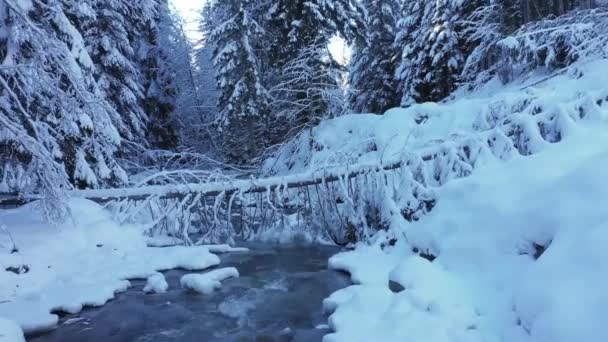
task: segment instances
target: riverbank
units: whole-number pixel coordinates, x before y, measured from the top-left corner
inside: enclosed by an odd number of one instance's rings
[[[0,222],[2,229],[0,236],[0,318],[16,323],[25,334],[35,334],[53,329],[59,322],[59,315],[79,313],[84,307],[100,307],[115,298],[116,294],[126,291],[132,284],[129,280],[147,278],[161,271],[177,268],[192,271],[200,271],[220,264],[220,258],[212,252],[230,251],[226,246],[168,247],[161,250],[149,247],[142,227],[115,224],[109,213],[94,203],[83,200],[70,200],[71,220],[55,225],[49,224],[34,202],[18,209],[0,211]],[[9,335],[0,334],[0,341],[14,341],[22,338],[19,333]]]
[[[144,294],[145,281],[132,281],[129,289],[102,307],[85,309],[81,313],[61,317],[58,327],[51,332],[31,338],[31,342],[81,342],[123,341],[138,342],[153,341],[158,342],[178,340],[182,342],[213,341],[321,341],[324,335],[330,332],[326,324],[327,319],[322,310],[322,301],[333,292],[350,284],[348,277],[341,273],[329,270],[327,266],[328,259],[339,251],[337,247],[304,245],[273,245],[258,243],[248,243],[249,253],[220,254],[221,267],[236,267],[241,277],[224,281],[221,289],[210,295],[201,295],[182,288],[179,284],[181,277],[189,272],[182,270],[171,270],[164,273],[169,285],[168,291],[160,294]]]

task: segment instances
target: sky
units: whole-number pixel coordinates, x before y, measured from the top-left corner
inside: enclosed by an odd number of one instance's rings
[[[197,27],[198,13],[202,7],[206,0],[170,0],[183,18],[186,24],[187,35],[194,41],[195,41],[201,38],[201,35]]]
[[[186,24],[187,35],[194,41],[197,41],[202,38],[197,26],[197,21],[199,17],[198,11],[199,12],[206,0],[170,0],[183,18]],[[350,51],[345,45],[343,40],[337,37],[332,40],[332,41],[329,47],[332,54],[337,61],[343,64],[346,64],[350,55]]]

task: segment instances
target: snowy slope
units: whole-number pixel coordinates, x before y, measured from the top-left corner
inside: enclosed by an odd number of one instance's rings
[[[345,290],[350,298],[341,305],[327,304],[337,308],[329,323],[338,333],[327,337],[327,341],[421,341],[423,336],[425,341],[536,341],[541,342],[608,341],[608,332],[603,321],[608,298],[604,290],[608,284],[608,252],[605,248],[608,238],[608,216],[605,211],[608,189],[604,179],[608,164],[608,124],[584,126],[567,141],[549,148],[541,154],[485,167],[469,178],[453,181],[439,191],[440,200],[436,208],[419,223],[394,228],[407,236],[407,240],[382,254],[379,247],[360,247],[356,251],[334,257],[332,267],[349,270],[362,285]],[[411,252],[414,247],[432,252],[438,258],[432,263]],[[388,279],[399,282],[407,290],[393,295],[388,289]],[[367,306],[373,307],[377,317],[360,316],[361,309]],[[535,261],[536,245],[548,247],[544,253]],[[432,330],[437,336],[433,340],[422,327]],[[376,319],[377,323],[367,327],[361,323]],[[371,268],[367,264],[383,266]]]
[[[399,147],[407,140],[410,151],[421,153],[441,141],[483,140],[492,117],[502,120],[528,122],[536,116],[555,112],[554,127],[540,126],[521,135],[523,140],[514,144],[518,152],[504,155],[482,154],[467,177],[449,177],[440,184],[427,184],[436,193],[437,205],[417,222],[393,219],[388,233],[378,233],[375,241],[359,245],[356,250],[334,256],[329,266],[350,272],[355,285],[335,293],[323,303],[330,316],[329,325],[335,332],[325,337],[325,341],[412,341],[449,342],[464,341],[537,342],[608,341],[608,329],[604,324],[608,299],[605,290],[608,286],[608,216],[604,207],[608,200],[608,187],[605,176],[608,165],[608,60],[575,66],[577,71],[551,78],[531,87],[522,88],[543,79],[539,76],[516,85],[488,89],[472,94],[463,94],[456,100],[436,105],[425,105],[394,111],[387,116],[329,122],[315,131],[315,141],[324,147],[306,155],[302,153],[292,169],[302,169],[339,160],[334,152],[343,149],[342,155],[355,160],[379,160],[383,149],[389,157],[400,155]],[[428,111],[429,107],[433,113],[427,123],[413,129],[405,116]],[[357,147],[364,141],[373,141],[378,147],[376,152]],[[389,279],[406,289],[394,294],[389,288]],[[393,237],[400,238],[394,247],[387,246],[386,240]],[[533,132],[544,129],[543,139],[534,139]],[[533,111],[516,110],[517,103]]]
[[[112,221],[111,214],[93,202],[74,198],[69,204],[73,221],[55,226],[49,225],[38,211],[37,202],[18,209],[0,211],[0,267],[0,341],[14,341],[21,332],[16,325],[28,334],[53,328],[58,322],[57,312],[77,313],[85,306],[102,306],[118,293],[125,291],[130,285],[129,279],[149,279],[149,291],[160,292],[166,290],[166,282],[157,271],[179,268],[190,270],[203,270],[219,264],[220,258],[209,251],[227,252],[234,250],[228,246],[213,246],[152,248],[147,246],[147,240],[143,233],[143,228],[136,226],[121,226]],[[5,335],[11,332],[15,331],[16,335]],[[16,248],[13,252],[13,240]]]
[[[386,163],[402,159],[409,153],[431,153],[452,142],[456,143],[472,139],[483,139],[499,126],[504,125],[506,117],[515,121],[540,114],[549,114],[558,118],[550,118],[547,129],[554,129],[553,125],[562,125],[559,129],[568,130],[562,116],[577,116],[578,106],[584,106],[586,102],[591,102],[608,97],[608,86],[606,86],[607,60],[598,60],[588,63],[571,66],[567,72],[550,77],[542,73],[534,74],[504,86],[496,79],[474,92],[458,91],[453,99],[442,103],[423,103],[405,109],[399,108],[390,110],[382,116],[370,114],[352,114],[325,121],[311,131],[307,131],[284,147],[277,157],[267,160],[265,164],[265,172],[281,175],[319,169],[323,167],[357,163]],[[539,145],[531,147],[535,152],[543,147]],[[588,117],[593,117],[595,113],[588,113]]]

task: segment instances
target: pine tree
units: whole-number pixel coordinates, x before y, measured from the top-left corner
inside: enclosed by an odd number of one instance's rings
[[[322,119],[340,114],[343,109],[343,94],[340,76],[342,72],[341,68],[332,60],[327,48],[330,39],[337,34],[351,40],[359,34],[357,30],[360,21],[360,9],[356,3],[345,0],[332,1],[326,0],[280,0],[270,3],[268,7],[261,6],[259,10],[264,14],[264,27],[267,33],[263,44],[267,49],[264,57],[267,67],[264,77],[266,83],[270,85],[271,93],[274,100],[272,108],[281,122],[280,127],[274,127],[273,132],[274,142],[278,143],[296,134],[301,130],[317,123]]]
[[[480,1],[466,2],[462,23],[459,28],[464,34],[466,41],[465,53],[467,58],[461,77],[463,81],[467,82],[472,86],[483,84],[492,77],[497,76],[505,83],[515,78],[517,72],[534,68],[539,64],[547,66],[558,66],[566,63],[578,53],[570,54],[579,49],[572,49],[566,44],[572,35],[566,34],[561,37],[558,33],[562,31],[555,28],[547,29],[538,27],[533,35],[532,32],[525,32],[526,42],[519,46],[507,46],[500,43],[504,38],[515,34],[519,30],[530,30],[534,31],[533,26],[543,24],[534,22],[543,19],[548,19],[577,8],[582,10],[594,8],[598,4],[593,0],[564,1],[507,0],[484,0]],[[537,46],[542,46],[545,51],[540,53],[531,51]],[[547,20],[548,27],[559,25]],[[576,21],[583,21],[585,16],[580,16]],[[532,40],[540,40],[538,44],[532,44]],[[546,32],[550,36],[542,36],[542,32]]]
[[[365,39],[360,39],[356,42],[350,68],[350,79],[349,85],[351,89],[350,101],[352,110],[356,112],[364,112],[381,113],[400,104],[400,98],[397,91],[397,84],[394,76],[396,67],[395,62],[398,52],[393,43],[395,39],[398,7],[396,1],[368,0],[363,2],[367,14],[365,18],[366,25],[365,30]]]
[[[402,95],[402,105],[406,106],[415,102],[438,101],[446,97],[455,89],[458,76],[463,67],[464,61],[462,39],[456,29],[462,9],[459,1],[443,0],[433,1],[413,0],[403,7],[403,17],[400,21],[398,34],[395,43],[397,47],[402,47],[401,61],[396,73]]]
[[[344,110],[343,88],[339,83],[342,68],[332,59],[325,40],[320,38],[316,44],[301,48],[298,55],[281,68],[281,74],[278,78],[278,82],[270,89],[273,100],[273,119],[278,120],[281,124],[271,128],[272,136],[276,139],[273,143],[278,143],[305,128],[315,126],[323,120],[337,116]]]
[[[209,40],[210,34],[227,19],[226,17],[225,8],[219,5],[220,1],[207,1],[204,6],[201,12],[201,20],[199,23],[199,29],[203,37],[195,51],[196,80],[199,97],[199,101],[198,105],[202,108],[201,113],[204,122],[209,122],[215,120],[217,108],[216,107],[219,97],[219,91],[215,77],[216,71],[213,61],[214,55],[213,42]]]
[[[259,61],[253,48],[252,41],[264,32],[260,26],[250,15],[246,7],[247,1],[233,0],[221,3],[230,18],[211,33],[210,38],[215,47],[214,60],[217,71],[217,80],[220,91],[219,106],[220,112],[216,122],[219,131],[223,133],[223,149],[230,161],[241,163],[248,161],[258,156],[265,145],[264,130],[269,113],[269,95],[262,83]]]
[[[134,45],[140,38],[140,34],[145,30],[147,22],[154,17],[154,3],[150,0],[139,1],[121,0],[91,0],[94,19],[82,24],[83,35],[89,52],[96,68],[96,78],[103,95],[121,116],[122,120],[115,123],[121,134],[125,138],[145,145],[146,129],[148,122],[148,118],[142,106],[145,96],[142,81],[142,76]]]
[[[192,61],[193,51],[193,44],[186,35],[181,17],[175,14],[175,10],[161,12],[159,24],[159,40],[158,49],[162,57],[164,73],[172,74],[172,83],[176,93],[173,111],[169,119],[171,129],[175,131],[177,141],[171,145],[175,146],[179,143],[197,148],[201,145],[195,142],[200,141],[200,135],[193,141],[194,136],[190,135],[201,122],[201,111],[202,97],[211,101],[217,98],[200,92],[197,82],[197,73]],[[209,59],[207,65],[211,64]]]
[[[269,7],[261,6],[260,10],[265,16],[264,28],[266,29],[272,47],[269,59],[271,65],[280,67],[299,54],[301,48],[316,45],[322,39],[328,42],[330,38],[336,34],[340,34],[347,39],[354,37],[357,33],[359,17],[357,12],[358,6],[348,0],[278,0],[269,3]]]
[[[10,173],[20,173],[20,183],[13,185],[15,191],[28,192],[53,191],[73,185],[80,187],[94,187],[126,181],[126,175],[116,162],[113,156],[121,139],[112,121],[114,112],[109,104],[101,99],[93,75],[93,65],[85,47],[82,37],[65,14],[60,2],[56,0],[46,0],[32,3],[5,1],[0,1],[0,59],[2,63],[0,69],[0,141],[3,163],[0,170],[4,177]]]
[[[156,14],[154,18],[146,22],[146,29],[139,41],[137,53],[140,57],[144,94],[143,109],[149,118],[149,123],[147,127],[147,140],[151,146],[164,149],[174,149],[180,144],[177,132],[179,124],[178,119],[175,115],[176,104],[179,90],[176,82],[178,69],[174,66],[173,58],[184,58],[177,53],[179,52],[188,54],[188,48],[179,44],[185,44],[181,39],[180,32],[173,27],[174,23],[167,1],[162,0],[157,2]]]

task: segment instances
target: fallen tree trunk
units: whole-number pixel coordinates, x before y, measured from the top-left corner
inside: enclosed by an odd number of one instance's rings
[[[105,203],[117,200],[127,200],[138,201],[145,200],[151,196],[156,196],[160,199],[179,199],[189,194],[198,193],[208,196],[217,196],[223,193],[228,196],[238,192],[243,194],[254,193],[263,193],[277,189],[290,189],[335,182],[341,179],[350,179],[362,174],[398,169],[404,163],[396,162],[384,166],[372,165],[364,165],[341,167],[309,173],[278,177],[271,177],[262,179],[240,180],[202,184],[188,184],[157,186],[147,186],[135,188],[126,188],[95,190],[75,190],[68,193],[72,197],[85,198],[98,203]]]

